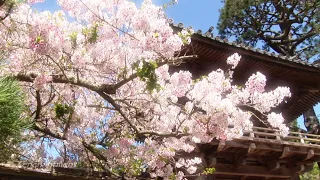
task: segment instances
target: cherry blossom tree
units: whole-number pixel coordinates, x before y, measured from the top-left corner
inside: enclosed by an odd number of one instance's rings
[[[242,58],[236,53],[227,59],[226,63],[230,65],[230,70],[226,71],[218,69],[199,79],[193,79],[191,73],[187,71],[169,73],[169,67],[197,56],[180,56],[179,51],[191,42],[192,30],[187,29],[174,33],[161,7],[154,6],[150,0],[145,0],[139,10],[132,1],[125,0],[57,0],[64,11],[50,12],[33,12],[28,4],[20,4],[0,25],[0,46],[4,51],[5,62],[1,66],[1,76],[12,76],[19,80],[27,96],[26,106],[29,107],[28,115],[33,118],[33,127],[24,133],[25,141],[20,148],[21,159],[31,161],[75,162],[82,167],[88,167],[105,171],[110,178],[132,178],[146,175],[152,178],[161,177],[168,179],[182,179],[192,175],[211,173],[210,166],[200,152],[198,145],[209,143],[213,140],[230,140],[243,134],[243,130],[250,130],[252,126],[252,118],[258,118],[271,127],[279,129],[282,135],[286,135],[288,130],[281,115],[270,111],[274,107],[280,104],[284,98],[290,97],[289,87],[279,87],[271,91],[265,91],[266,77],[258,72],[252,75],[244,85],[232,84],[232,72]],[[264,119],[255,115],[256,110],[263,115]],[[65,12],[75,20],[69,21]],[[181,98],[187,99],[183,104]],[[57,153],[51,153],[55,149]]]

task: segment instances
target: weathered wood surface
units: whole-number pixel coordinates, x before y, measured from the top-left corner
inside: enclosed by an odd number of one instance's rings
[[[258,127],[254,127],[251,131],[244,131],[244,135],[231,141],[217,141],[212,142],[212,146],[217,148],[211,152],[211,157],[215,159],[216,174],[211,177],[217,179],[225,179],[226,176],[230,179],[288,179],[296,177],[300,174],[312,169],[314,162],[320,161],[320,136],[316,135],[296,132],[290,132],[288,136],[284,137],[280,135],[278,130]]]

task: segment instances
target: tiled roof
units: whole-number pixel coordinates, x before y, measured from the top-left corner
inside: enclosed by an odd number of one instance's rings
[[[276,58],[279,60],[284,61],[295,63],[307,66],[318,68],[320,69],[320,63],[313,63],[307,62],[295,57],[285,56],[274,52],[270,52],[263,50],[259,48],[255,48],[251,46],[248,46],[242,43],[240,43],[233,41],[234,42],[227,40],[229,39],[222,39],[221,37],[212,35],[212,34],[207,32],[205,33],[202,32],[202,30],[195,30],[194,36],[195,35],[196,35],[200,36],[209,40],[213,40],[221,43],[235,47],[240,48],[261,54],[262,55],[266,55],[271,57]],[[172,23],[169,24],[171,24],[173,28],[182,29],[186,28],[187,29],[192,29],[192,27],[183,27],[185,26],[181,23],[176,24]]]

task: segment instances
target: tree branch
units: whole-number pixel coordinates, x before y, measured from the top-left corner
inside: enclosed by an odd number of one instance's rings
[[[84,141],[82,141],[83,146],[87,149],[95,156],[100,160],[102,160],[106,162],[109,160],[99,152],[92,146],[88,144]],[[106,168],[103,168],[107,171],[108,175],[109,176],[114,175],[112,176],[119,177],[121,176],[117,174]]]
[[[155,136],[168,138],[169,137],[173,137],[180,138],[184,136],[188,136],[191,134],[187,133],[163,133],[151,131],[145,131],[138,133],[141,135],[146,135]]]
[[[37,89],[36,91],[36,100],[37,104],[35,114],[35,120],[38,120],[40,117],[41,107],[42,109],[41,100],[40,93]]]
[[[97,91],[101,90],[101,87],[95,86],[83,81],[77,81],[73,78],[66,79],[64,75],[52,75],[52,82],[55,83],[71,84],[86,88],[93,91]],[[17,80],[27,82],[33,82],[37,75],[32,73],[28,75],[24,74],[18,74],[16,77]],[[105,92],[107,92],[110,90],[108,89],[104,89]]]
[[[34,124],[33,127],[34,130],[44,133],[46,135],[48,135],[54,138],[62,140],[67,140],[66,138],[58,134],[54,133],[49,129],[47,127],[43,128],[40,128],[38,125]]]
[[[312,28],[307,34],[302,37],[301,37],[295,41],[295,42],[292,46],[293,51],[299,44],[300,44],[307,39],[312,37],[313,36],[317,35],[318,33],[314,31],[313,30]]]

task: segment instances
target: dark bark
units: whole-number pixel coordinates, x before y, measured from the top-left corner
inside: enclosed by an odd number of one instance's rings
[[[319,121],[315,113],[314,108],[312,108],[310,109],[304,113],[303,114],[304,120],[304,124],[307,129],[307,132],[313,134],[318,134],[318,135],[320,134],[320,130]]]

